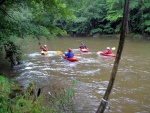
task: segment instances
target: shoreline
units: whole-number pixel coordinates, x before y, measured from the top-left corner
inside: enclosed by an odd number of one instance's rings
[[[69,34],[61,35],[62,36],[59,35],[58,37],[87,37],[100,38],[108,38],[113,37],[111,38],[117,37],[115,38],[120,38],[120,34],[103,34],[97,33],[91,36],[89,35],[85,36],[79,35],[75,35],[73,36]],[[144,35],[131,33],[130,34],[126,34],[126,38],[131,39],[150,39],[150,35]]]

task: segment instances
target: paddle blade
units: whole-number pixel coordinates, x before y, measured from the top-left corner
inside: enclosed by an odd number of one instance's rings
[[[56,51],[57,54],[62,54],[62,52],[60,51]]]
[[[110,49],[114,50],[117,48],[113,47]]]
[[[74,56],[79,56],[79,54],[74,54]]]

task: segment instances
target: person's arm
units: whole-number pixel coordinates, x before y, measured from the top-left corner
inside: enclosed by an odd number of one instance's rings
[[[65,56],[68,57],[68,54],[70,53],[65,53]]]
[[[43,47],[44,46],[40,45],[40,49],[43,49]]]
[[[48,51],[48,47],[46,47],[46,51]]]
[[[72,52],[70,52],[69,58],[73,58],[74,57],[74,53]]]
[[[107,54],[108,54],[108,50],[106,50],[102,53]]]
[[[43,47],[40,42],[38,43],[40,46],[41,51],[43,48]]]
[[[109,50],[109,54],[113,53],[111,52],[113,51]]]
[[[85,47],[81,45],[80,48],[83,49]]]

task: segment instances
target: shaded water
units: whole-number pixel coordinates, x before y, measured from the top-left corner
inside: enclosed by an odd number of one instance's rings
[[[41,56],[38,43],[40,41],[27,40],[21,43],[23,45],[23,49],[25,53],[23,56],[24,63],[22,65],[14,67],[14,70],[10,70],[4,66],[0,68],[0,69],[7,73],[11,76],[16,76],[15,78],[22,84],[26,87],[29,81],[35,81],[39,86],[43,86],[52,82],[60,83],[60,82],[67,86],[71,85],[73,80],[77,80],[77,85],[74,86],[76,92],[75,103],[75,107],[78,113],[95,113],[98,107],[107,87],[110,77],[111,72],[113,65],[115,59],[111,57],[106,57],[98,56],[97,53],[98,50],[104,50],[108,46],[117,48],[120,39],[112,39],[108,38],[104,39],[94,38],[80,38],[62,37],[55,40],[48,41],[43,39],[40,42],[49,46],[49,51],[60,51],[65,52],[68,48],[72,48],[74,52],[79,60],[78,62],[70,62],[63,59],[61,55],[55,54],[50,54],[46,56]],[[110,96],[109,104],[110,108],[109,113],[149,113],[150,109],[150,73],[150,55],[149,51],[150,46],[150,42],[146,40],[131,40],[127,39],[125,42],[124,48],[120,62],[114,86]],[[90,50],[88,53],[81,53],[77,50],[81,42],[84,42]],[[115,49],[112,53],[116,53]],[[108,109],[105,111],[108,112]]]

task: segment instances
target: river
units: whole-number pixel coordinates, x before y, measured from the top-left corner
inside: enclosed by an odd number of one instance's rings
[[[113,65],[115,58],[111,57],[104,57],[97,55],[97,51],[105,50],[107,46],[111,47],[116,47],[116,50],[113,50],[113,53],[116,53],[119,41],[119,38],[96,38],[88,37],[90,38],[76,37],[61,37],[56,39],[52,39],[48,41],[45,39],[41,39],[40,41],[28,39],[25,39],[25,41],[20,40],[20,44],[24,52],[23,57],[23,64],[15,67],[13,68],[15,69],[7,68],[6,67],[8,63],[4,61],[0,63],[2,66],[0,68],[1,71],[9,75],[9,77],[14,78],[26,87],[30,81],[35,81],[39,86],[43,86],[52,82],[61,83],[65,86],[70,86],[75,79],[78,83],[74,86],[75,92],[76,90],[74,103],[77,113],[95,113],[98,107],[107,87],[110,77]],[[106,112],[113,113],[149,113],[150,111],[150,57],[150,41],[142,39],[126,39],[116,78],[114,86],[109,99],[109,105],[110,109],[106,109],[105,113]],[[63,59],[61,55],[55,54],[49,54],[45,56],[40,55],[40,52],[38,42],[44,45],[44,44],[48,45],[49,51],[60,51],[65,52],[68,48],[72,48],[76,56],[80,60],[77,62],[70,62]],[[89,49],[89,53],[80,53],[78,49],[81,42],[84,42]]]

